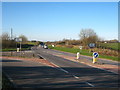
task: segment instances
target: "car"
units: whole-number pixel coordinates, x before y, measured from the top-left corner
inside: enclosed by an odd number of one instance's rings
[[[45,44],[43,48],[45,49],[48,49],[48,46],[46,45]]]

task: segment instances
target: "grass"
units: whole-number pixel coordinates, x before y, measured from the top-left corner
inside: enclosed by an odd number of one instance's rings
[[[99,45],[105,48],[109,48],[113,50],[120,50],[120,46],[119,48],[120,43],[100,43]]]
[[[92,52],[89,53],[89,50],[88,50],[83,49],[81,52],[80,51],[80,50],[81,49],[73,48],[59,47],[54,47],[54,48],[51,46],[47,46],[51,49],[60,50],[61,51],[68,52],[76,54],[78,51],[79,53],[80,52],[81,56],[82,55],[91,56],[92,56]],[[99,58],[109,59],[117,61],[120,61],[118,58],[118,57],[109,56],[105,55],[99,55]]]

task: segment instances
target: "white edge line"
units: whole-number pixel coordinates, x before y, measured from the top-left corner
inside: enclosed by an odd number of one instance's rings
[[[87,84],[93,87],[96,87],[94,85],[88,82],[86,82]]]
[[[45,60],[46,60],[44,57],[39,54],[36,54],[41,57]]]

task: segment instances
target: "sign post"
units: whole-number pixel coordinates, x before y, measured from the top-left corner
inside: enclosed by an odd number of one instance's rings
[[[16,43],[17,42],[20,42],[20,48],[17,48],[17,52],[21,51],[21,46],[22,38],[15,38]]]
[[[94,65],[97,61],[97,57],[100,55],[96,52],[94,52],[93,55],[93,63]]]
[[[90,49],[89,52],[93,52],[92,48],[95,48],[96,46],[96,44],[94,43],[89,43],[88,45]]]
[[[80,52],[81,54],[83,46],[79,46]]]

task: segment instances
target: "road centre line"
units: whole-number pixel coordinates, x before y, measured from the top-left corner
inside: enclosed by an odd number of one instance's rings
[[[88,82],[84,82],[93,87],[96,87],[94,85]]]
[[[63,69],[57,65],[51,62],[51,63],[60,69],[57,70],[61,70],[65,72],[71,74],[69,72]],[[95,87],[95,86],[88,82],[84,82],[87,84],[91,86],[91,87]],[[79,77],[75,75],[72,75],[74,78],[79,79]],[[55,68],[55,67],[54,66],[54,68]],[[57,69],[57,68],[56,67],[56,69]]]
[[[66,73],[69,73],[70,74],[69,72],[63,69],[59,66],[55,64],[52,62],[49,62],[55,66],[57,67],[53,67],[52,65],[52,67],[57,69],[62,71]],[[96,87],[88,82],[84,82],[87,84],[91,86],[92,87]],[[80,78],[76,76],[71,74],[73,77],[77,79],[78,79]],[[46,60],[43,56],[41,57]],[[41,56],[41,55],[40,54],[40,56]],[[59,68],[60,69],[58,69],[58,68]]]
[[[78,79],[80,78],[74,75],[72,76],[75,77],[77,79]]]

